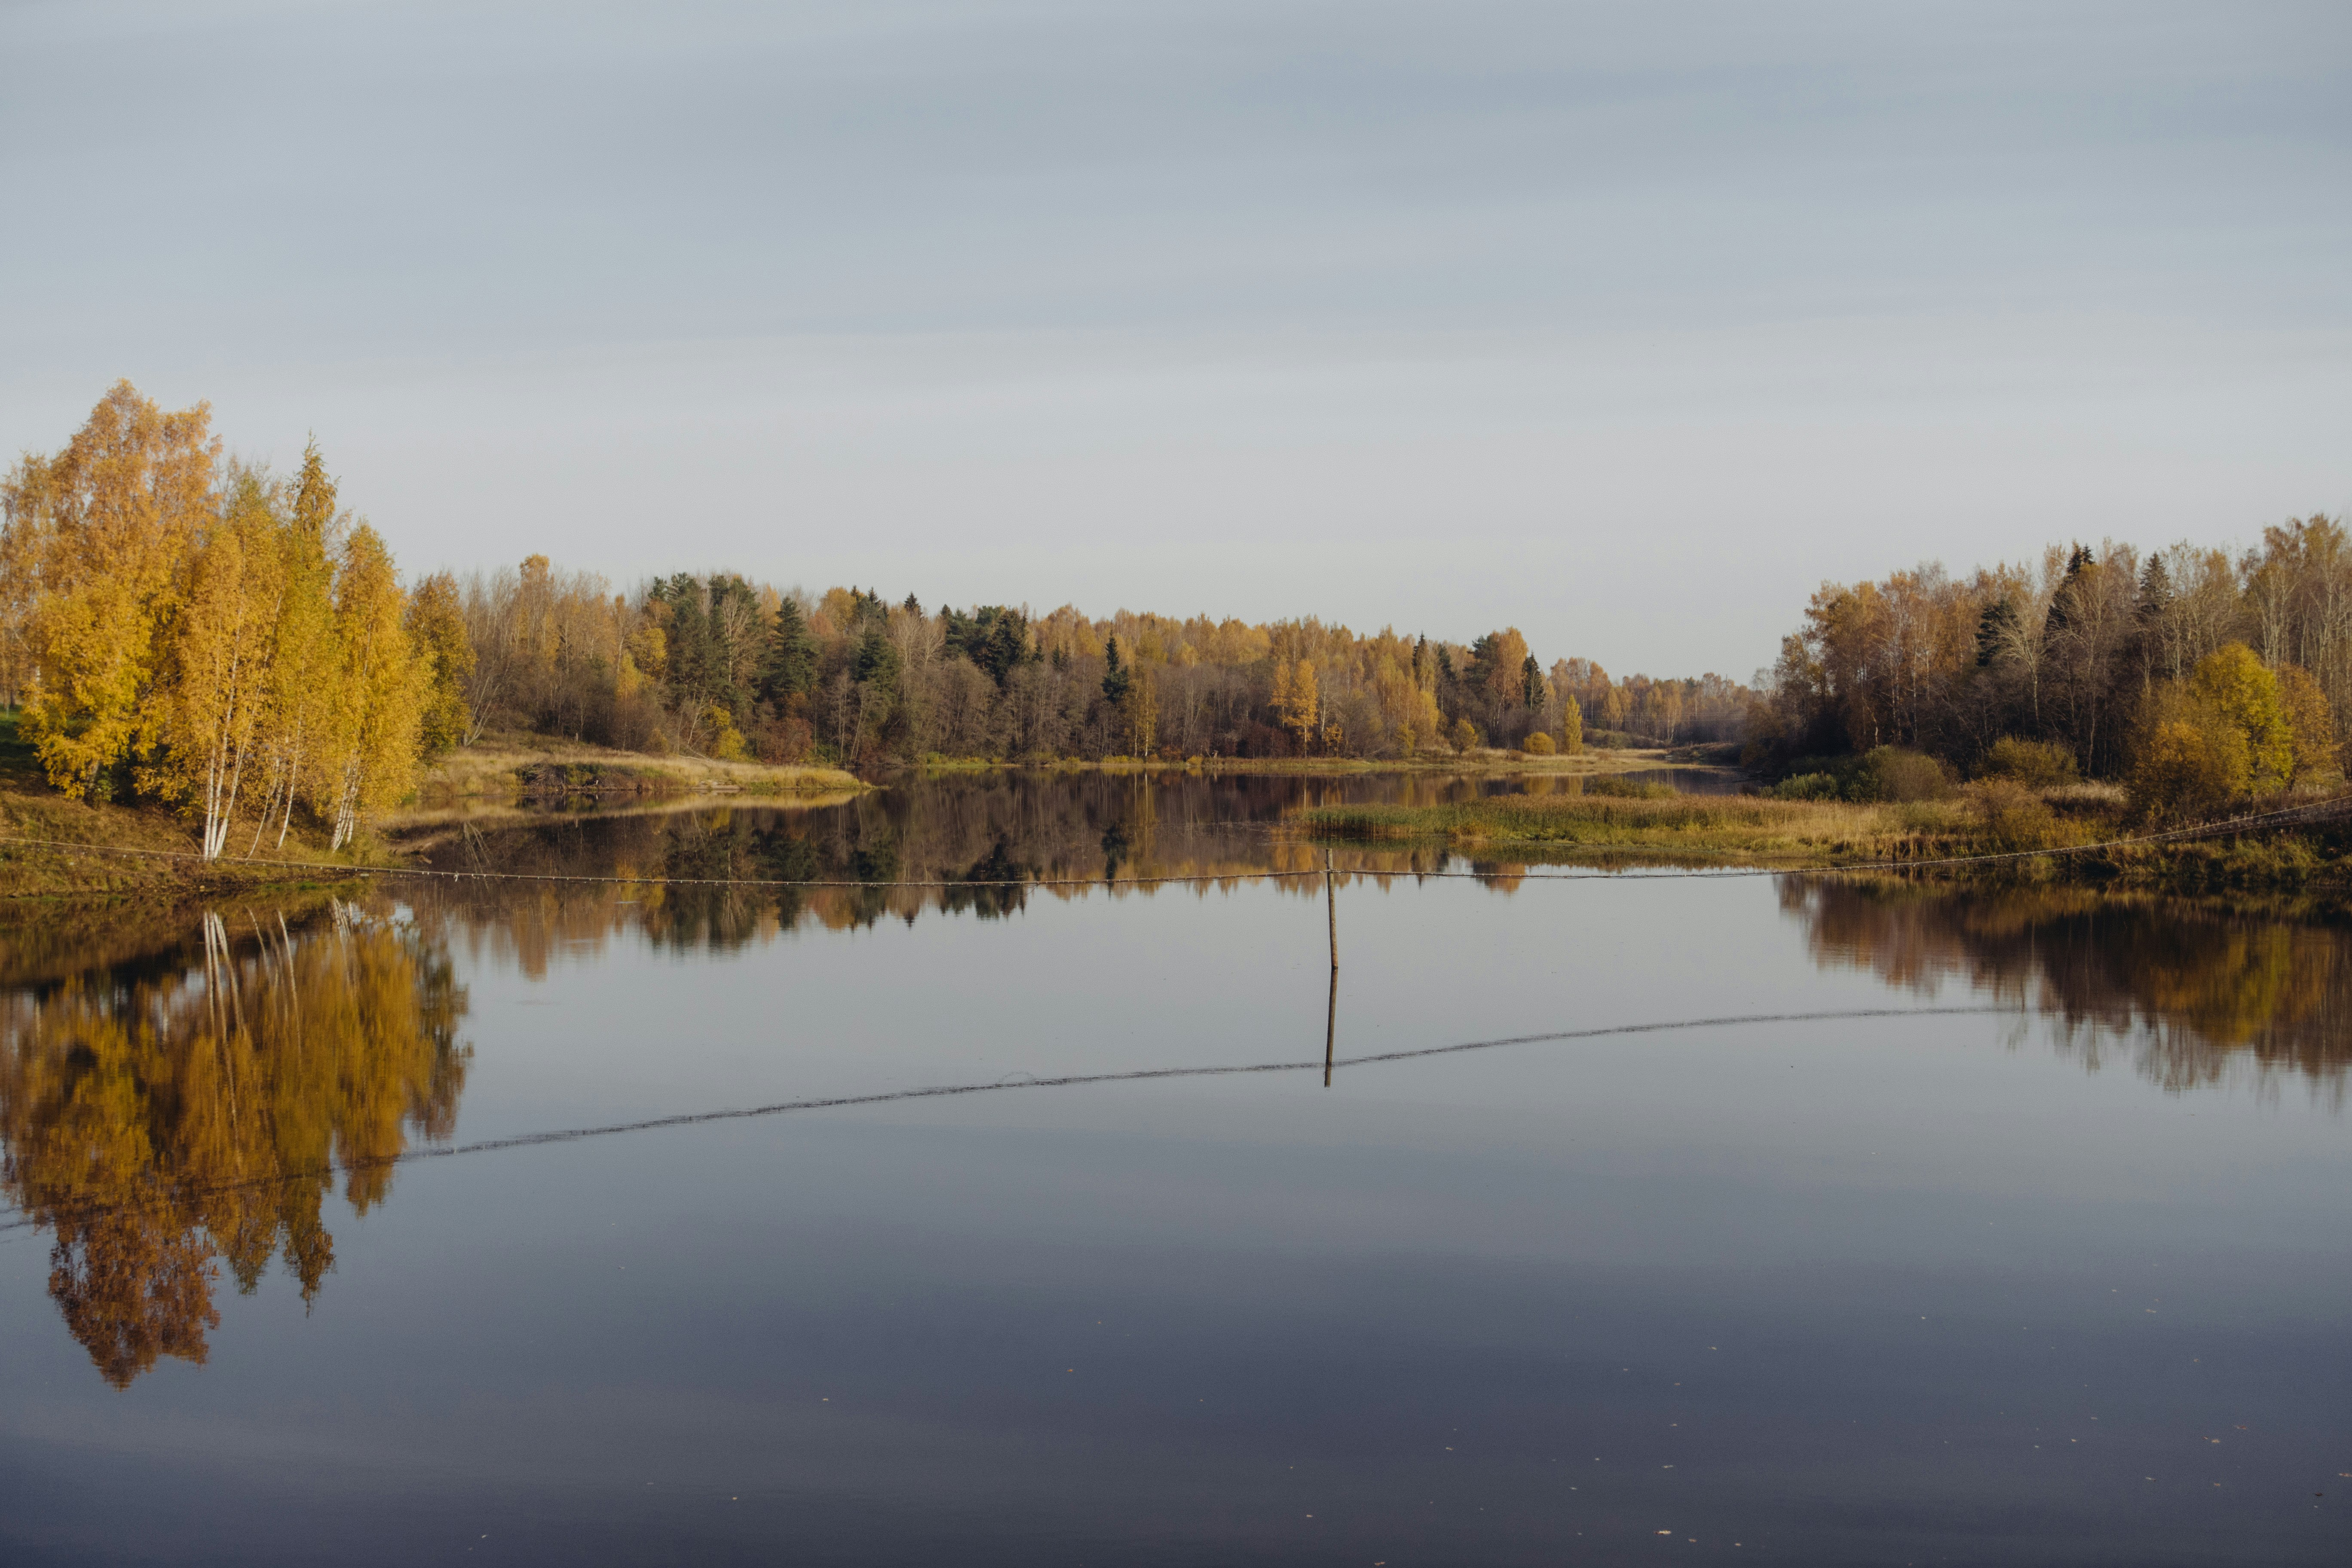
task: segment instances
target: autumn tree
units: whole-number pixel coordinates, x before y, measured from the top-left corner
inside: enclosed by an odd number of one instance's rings
[[[169,650],[168,630],[184,592],[190,551],[210,515],[218,443],[211,437],[207,405],[166,414],[125,381],[112,388],[64,450],[53,458],[26,458],[6,487],[10,564],[34,574],[21,623],[28,676],[20,724],[54,786],[73,798],[96,791],[106,774],[128,759]]]
[[[405,604],[390,556],[375,531],[362,522],[345,537],[334,584],[333,628],[338,665],[329,766],[320,770],[314,798],[331,826],[331,847],[340,848],[352,838],[362,814],[404,797],[414,782],[427,671],[416,658],[404,623]]]
[[[2244,787],[2262,794],[2285,788],[2295,772],[2294,735],[2281,695],[2279,679],[2244,643],[2231,643],[2200,662],[2188,685],[2189,696],[2208,708],[2243,739],[2246,764]]]
[[[2304,784],[2338,769],[2336,730],[2330,703],[2315,678],[2300,665],[2283,665],[2276,672],[2282,710],[2288,728],[2293,760],[2290,784]]]
[[[275,540],[280,593],[271,629],[267,686],[260,719],[259,753],[265,771],[256,831],[247,851],[252,854],[275,816],[280,847],[290,827],[294,804],[320,781],[313,776],[335,722],[341,675],[333,624],[333,571],[344,521],[338,510],[337,489],[314,442],[310,444],[287,497],[285,517]]]
[[[1129,672],[1128,689],[1120,709],[1130,754],[1139,758],[1150,758],[1156,749],[1159,728],[1158,679],[1153,668],[1140,664]]]
[[[1272,703],[1284,727],[1296,734],[1300,751],[1309,751],[1323,706],[1315,665],[1311,660],[1300,659],[1295,663],[1284,662],[1277,665],[1272,690]]]
[[[2252,775],[2245,731],[2181,684],[2159,686],[2144,710],[2126,782],[2135,814],[2148,821],[2199,816],[2247,791]]]
[[[178,592],[179,608],[164,637],[156,693],[148,710],[141,740],[142,788],[160,798],[186,803],[201,820],[201,854],[206,860],[221,857],[246,776],[257,759],[269,698],[277,621],[286,599],[278,497],[260,473],[241,467],[232,469],[221,513],[204,529]]]
[[[446,572],[426,577],[409,596],[406,626],[424,676],[425,691],[419,721],[419,745],[427,757],[446,752],[463,743],[472,726],[472,714],[465,695],[466,683],[476,667],[456,579]]]

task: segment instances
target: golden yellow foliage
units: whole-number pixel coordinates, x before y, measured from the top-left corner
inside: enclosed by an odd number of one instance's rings
[[[2294,773],[2294,742],[2281,699],[2278,679],[2244,643],[2226,644],[2199,663],[2189,683],[2189,692],[2242,735],[2248,773],[2246,787],[2263,793],[2284,788]]]
[[[332,847],[350,842],[362,814],[399,801],[413,788],[426,672],[416,659],[403,622],[405,605],[388,552],[373,529],[362,523],[344,541],[335,581],[334,629],[340,658],[340,679],[333,721],[333,767],[322,775],[321,815],[331,817]]]
[[[280,1251],[307,1299],[317,1291],[334,1257],[320,1209],[339,1162],[348,1173],[346,1196],[359,1211],[383,1198],[409,1129],[440,1138],[450,1132],[469,1054],[454,1037],[467,1005],[446,958],[408,933],[337,906],[331,929],[259,928],[239,954],[221,917],[202,917],[203,952],[115,984],[72,979],[54,990],[19,994],[0,1008],[0,1132],[11,1151],[0,1191],[55,1235],[49,1290],[106,1381],[124,1387],[163,1356],[204,1362],[218,1258],[247,1289]]]
[[[470,644],[455,578],[446,572],[429,577],[411,595],[405,618],[415,656],[425,668],[425,695],[420,719],[419,745],[425,757],[442,754],[463,743],[471,729],[473,717],[465,694],[465,681],[476,668],[476,657]]]
[[[2301,783],[2336,771],[2338,766],[2336,729],[2330,705],[2316,679],[2307,670],[2296,665],[2283,665],[2276,671],[2281,705],[2289,732],[2292,758],[2291,782]]]
[[[178,607],[190,548],[208,516],[218,443],[211,437],[206,405],[166,414],[125,381],[112,388],[65,450],[53,459],[26,458],[7,486],[8,529],[20,543],[9,552],[36,574],[35,585],[14,590],[26,596],[24,634],[31,673],[21,724],[56,788],[78,797],[128,758],[166,652],[163,633]]]
[[[1271,700],[1283,726],[1296,734],[1301,751],[1308,750],[1318,726],[1321,705],[1315,666],[1311,660],[1302,658],[1294,663],[1285,660],[1276,664]]]
[[[735,724],[731,712],[722,705],[709,705],[704,717],[713,732],[709,752],[713,758],[721,761],[740,762],[751,760],[743,735]]]

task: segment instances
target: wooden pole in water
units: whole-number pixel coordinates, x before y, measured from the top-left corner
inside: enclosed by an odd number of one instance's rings
[[[1326,856],[1327,910],[1329,930],[1330,959],[1331,969],[1336,973],[1339,966],[1336,925],[1336,896],[1331,851],[1327,848]]]

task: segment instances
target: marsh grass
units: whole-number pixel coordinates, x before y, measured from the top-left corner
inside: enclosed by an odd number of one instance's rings
[[[1549,861],[1633,853],[1685,865],[1823,866],[1880,860],[1901,862],[2040,849],[2083,848],[2084,854],[1951,868],[1953,872],[2024,880],[2065,879],[2185,892],[2275,889],[2323,891],[2352,884],[2352,829],[2338,827],[2107,849],[2087,847],[2134,833],[2109,786],[2076,784],[2038,793],[2003,780],[2000,789],[1976,788],[1956,799],[1886,804],[1694,795],[1658,798],[1580,795],[1498,796],[1462,803],[1422,805],[1332,805],[1303,809],[1291,818],[1312,837],[1367,843],[1438,843],[1475,861]]]
[[[1738,861],[1819,862],[1835,858],[1907,858],[1968,852],[1977,834],[1969,811],[1959,802],[1924,802],[1893,805],[1714,795],[1617,796],[1590,794],[1501,797],[1448,805],[1320,806],[1301,811],[1295,819],[1315,835],[1359,840],[1447,839],[1472,854],[1483,847],[1512,844],[1638,850]]]

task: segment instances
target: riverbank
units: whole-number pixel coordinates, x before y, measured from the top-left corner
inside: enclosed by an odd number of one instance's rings
[[[163,905],[232,892],[277,889],[317,889],[352,881],[359,873],[352,856],[331,859],[295,833],[278,849],[274,835],[265,836],[259,853],[268,859],[301,862],[299,868],[197,858],[198,840],[190,824],[167,808],[72,802],[50,788],[31,746],[18,739],[16,712],[0,710],[0,900],[141,900]]]
[[[247,862],[232,855],[207,863],[198,857],[196,837],[188,824],[164,809],[82,804],[59,797],[0,787],[0,900],[136,900],[164,904],[236,892],[331,888],[361,880],[369,860],[349,855],[331,858],[292,836],[282,848],[274,847],[274,835],[265,835],[257,855],[267,864]]]
[[[1663,769],[1706,772],[1721,775],[1728,784],[1745,777],[1707,748],[1590,750],[1566,755],[1538,755],[1509,749],[1475,748],[1465,752],[1433,752],[1403,759],[1318,758],[1227,758],[1143,759],[1119,756],[1029,763],[986,759],[928,758],[910,770],[931,775],[1020,770],[1051,773],[1165,773],[1234,775],[1352,776],[1378,774],[1583,778]]]
[[[2185,891],[2352,889],[2352,832],[2339,825],[2162,844],[2115,843],[2137,836],[2116,802],[2075,792],[2038,796],[2022,790],[1929,802],[1882,805],[1644,793],[1621,795],[1532,795],[1433,805],[1340,805],[1303,808],[1289,819],[1313,839],[1367,843],[1437,843],[1475,859],[1607,860],[1637,854],[1687,865],[1801,868],[1881,862],[1913,864],[2040,850],[2066,852],[1969,866],[1920,866],[1941,874],[2050,878]]]
[[[227,855],[208,863],[196,856],[197,837],[190,822],[168,807],[87,803],[67,799],[48,785],[31,747],[18,739],[14,712],[0,711],[0,900],[131,900],[164,906],[238,893],[339,887],[363,879],[365,871],[400,863],[414,849],[405,837],[459,821],[483,825],[579,802],[607,809],[667,809],[739,797],[809,806],[843,801],[872,787],[842,770],[651,756],[539,737],[501,737],[441,759],[423,773],[416,795],[399,808],[370,820],[356,844],[331,856],[298,822],[281,844],[273,830],[254,837],[250,821],[232,835]]]
[[[629,752],[536,734],[496,734],[436,760],[422,771],[415,800],[382,819],[385,827],[398,829],[460,801],[515,802],[571,796],[632,797],[684,795],[788,796],[851,795],[873,787],[844,769],[810,765],[773,764]]]

